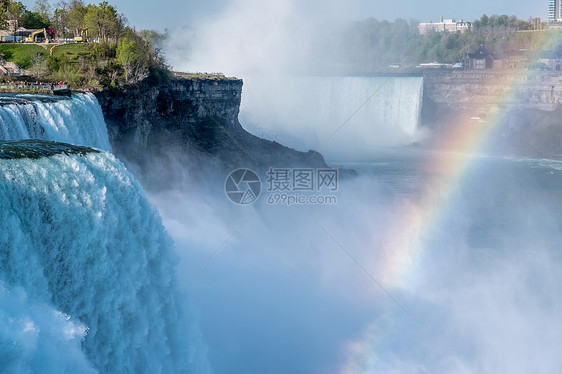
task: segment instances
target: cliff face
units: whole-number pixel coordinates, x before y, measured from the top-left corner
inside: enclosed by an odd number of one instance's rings
[[[557,74],[531,71],[521,71],[515,72],[487,70],[483,71],[459,71],[429,72],[424,75],[424,97],[436,104],[440,104],[459,109],[464,108],[479,108],[484,111],[499,103],[504,106],[525,108],[552,111],[562,104],[562,77]]]
[[[259,138],[245,131],[237,120],[241,98],[242,80],[178,79],[165,84],[155,84],[143,83],[118,91],[106,90],[96,95],[101,106],[108,128],[110,140],[116,154],[124,159],[137,165],[144,171],[154,166],[154,159],[159,159],[160,165],[163,160],[170,166],[198,168],[222,168],[249,167],[261,170],[271,167],[294,167],[298,166],[325,167],[324,159],[318,152],[310,151],[305,153],[296,151],[276,143]]]
[[[435,138],[452,126],[482,126],[493,125],[493,121],[500,121],[499,130],[493,140],[493,150],[500,153],[519,154],[537,156],[552,156],[562,153],[562,116],[562,77],[552,73],[528,71],[519,72],[491,71],[459,71],[429,72],[424,75],[424,87],[421,124],[433,130]]]

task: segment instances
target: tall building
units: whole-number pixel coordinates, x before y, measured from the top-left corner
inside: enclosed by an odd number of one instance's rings
[[[562,0],[549,0],[548,11],[548,21],[549,23],[558,22],[562,22]]]

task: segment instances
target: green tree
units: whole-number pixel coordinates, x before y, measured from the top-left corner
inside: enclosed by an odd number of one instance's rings
[[[532,30],[534,26],[532,22],[530,22],[522,20],[516,20],[514,25],[517,31],[518,30],[522,30],[520,31],[528,30]]]
[[[123,30],[123,23],[124,25],[123,17],[118,14],[114,7],[110,6],[106,0],[97,5],[89,5],[84,20],[85,24],[91,35],[97,35],[98,39],[103,41],[107,41],[111,39],[117,40],[120,34]]]
[[[88,11],[88,9],[84,6],[77,4],[72,8],[72,4],[69,10],[67,15],[66,20],[68,26],[72,31],[73,35],[80,35],[80,31],[86,28],[85,16]]]
[[[52,8],[48,0],[35,0],[33,11],[39,14],[42,19],[48,23],[50,21],[51,17]]]
[[[155,49],[159,49],[163,47],[164,42],[168,35],[167,34],[167,30],[165,33],[161,33],[157,31],[148,29],[149,30],[142,30],[138,32],[138,35],[145,41],[151,44]]]
[[[8,28],[7,19],[6,8],[4,8],[0,6],[0,29],[6,29]]]
[[[65,38],[68,36],[68,9],[58,8],[54,10],[52,22],[53,26],[59,35]]]
[[[49,19],[46,19],[42,17],[39,13],[35,12],[26,12],[26,13],[22,19],[22,27],[29,29],[39,29],[49,27],[50,23]]]
[[[125,78],[127,83],[139,81],[148,75],[149,61],[148,55],[145,46],[142,45],[142,41],[138,40],[130,39],[127,36],[121,39],[118,45],[116,55],[118,63],[122,65],[125,71]]]

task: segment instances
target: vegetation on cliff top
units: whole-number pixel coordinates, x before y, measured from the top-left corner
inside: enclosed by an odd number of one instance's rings
[[[532,20],[526,21],[504,15],[484,16],[474,21],[472,30],[464,33],[442,32],[431,32],[425,35],[420,35],[418,28],[419,21],[399,19],[392,22],[369,18],[347,24],[333,33],[318,44],[319,51],[326,55],[325,59],[354,72],[367,72],[375,70],[379,67],[397,63],[411,65],[436,61],[448,63],[455,63],[464,59],[468,53],[474,53],[482,43],[492,54],[501,54],[512,51],[533,51],[562,49],[562,44],[546,46],[547,41],[562,40],[560,30],[548,30],[534,31],[535,26]]]
[[[14,44],[0,44],[0,53],[6,60],[15,62],[39,80],[68,82],[74,88],[99,89],[106,87],[117,87],[138,82],[150,76],[151,80],[166,81],[173,77],[162,56],[160,49],[167,35],[151,30],[137,31],[127,25],[126,17],[105,1],[95,4],[87,4],[80,0],[60,1],[53,10],[47,0],[36,0],[34,11],[28,11],[22,3],[11,0],[0,0],[0,27],[11,27],[15,24],[29,28],[38,27],[51,27],[59,41],[71,41],[78,37],[91,42],[56,45]],[[535,51],[544,49],[544,42],[558,38],[562,40],[560,31],[531,31],[536,25],[530,21],[520,20],[513,16],[483,16],[479,20],[475,20],[471,31],[463,33],[430,32],[426,35],[419,35],[418,22],[398,19],[393,22],[381,21],[371,18],[349,23],[330,32],[320,31],[321,36],[311,47],[311,53],[318,58],[318,71],[353,73],[369,73],[391,64],[415,65],[420,63],[433,61],[453,63],[460,61],[483,44],[492,54],[500,54],[507,51]],[[220,75],[181,74],[177,77],[188,79],[210,79],[217,80],[230,79]],[[552,48],[562,51],[562,43]]]
[[[0,26],[17,24],[28,28],[39,27],[53,27],[58,42],[67,41],[74,41],[74,37],[79,37],[90,42],[86,43],[62,44],[41,46],[34,44],[0,44],[0,54],[8,61],[15,62],[22,68],[31,72],[38,80],[66,81],[76,88],[100,89],[104,87],[116,87],[137,82],[145,78],[151,73],[157,76],[164,76],[168,74],[166,65],[154,42],[163,35],[151,30],[137,31],[126,25],[126,18],[105,1],[98,4],[85,4],[82,0],[61,1],[53,11],[47,0],[36,0],[34,11],[28,11],[22,3],[9,0],[0,0]]]

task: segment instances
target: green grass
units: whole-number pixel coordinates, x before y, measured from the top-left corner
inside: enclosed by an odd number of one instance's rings
[[[75,43],[71,44],[67,44],[58,46],[54,48],[53,53],[53,57],[60,57],[64,55],[70,59],[76,59],[81,56],[88,56],[92,54],[91,49],[89,45],[85,43]]]
[[[7,61],[14,62],[24,69],[28,69],[31,68],[33,59],[38,55],[36,54],[41,54],[44,56],[48,56],[49,52],[48,50],[40,46],[33,44],[0,44],[0,53]]]

